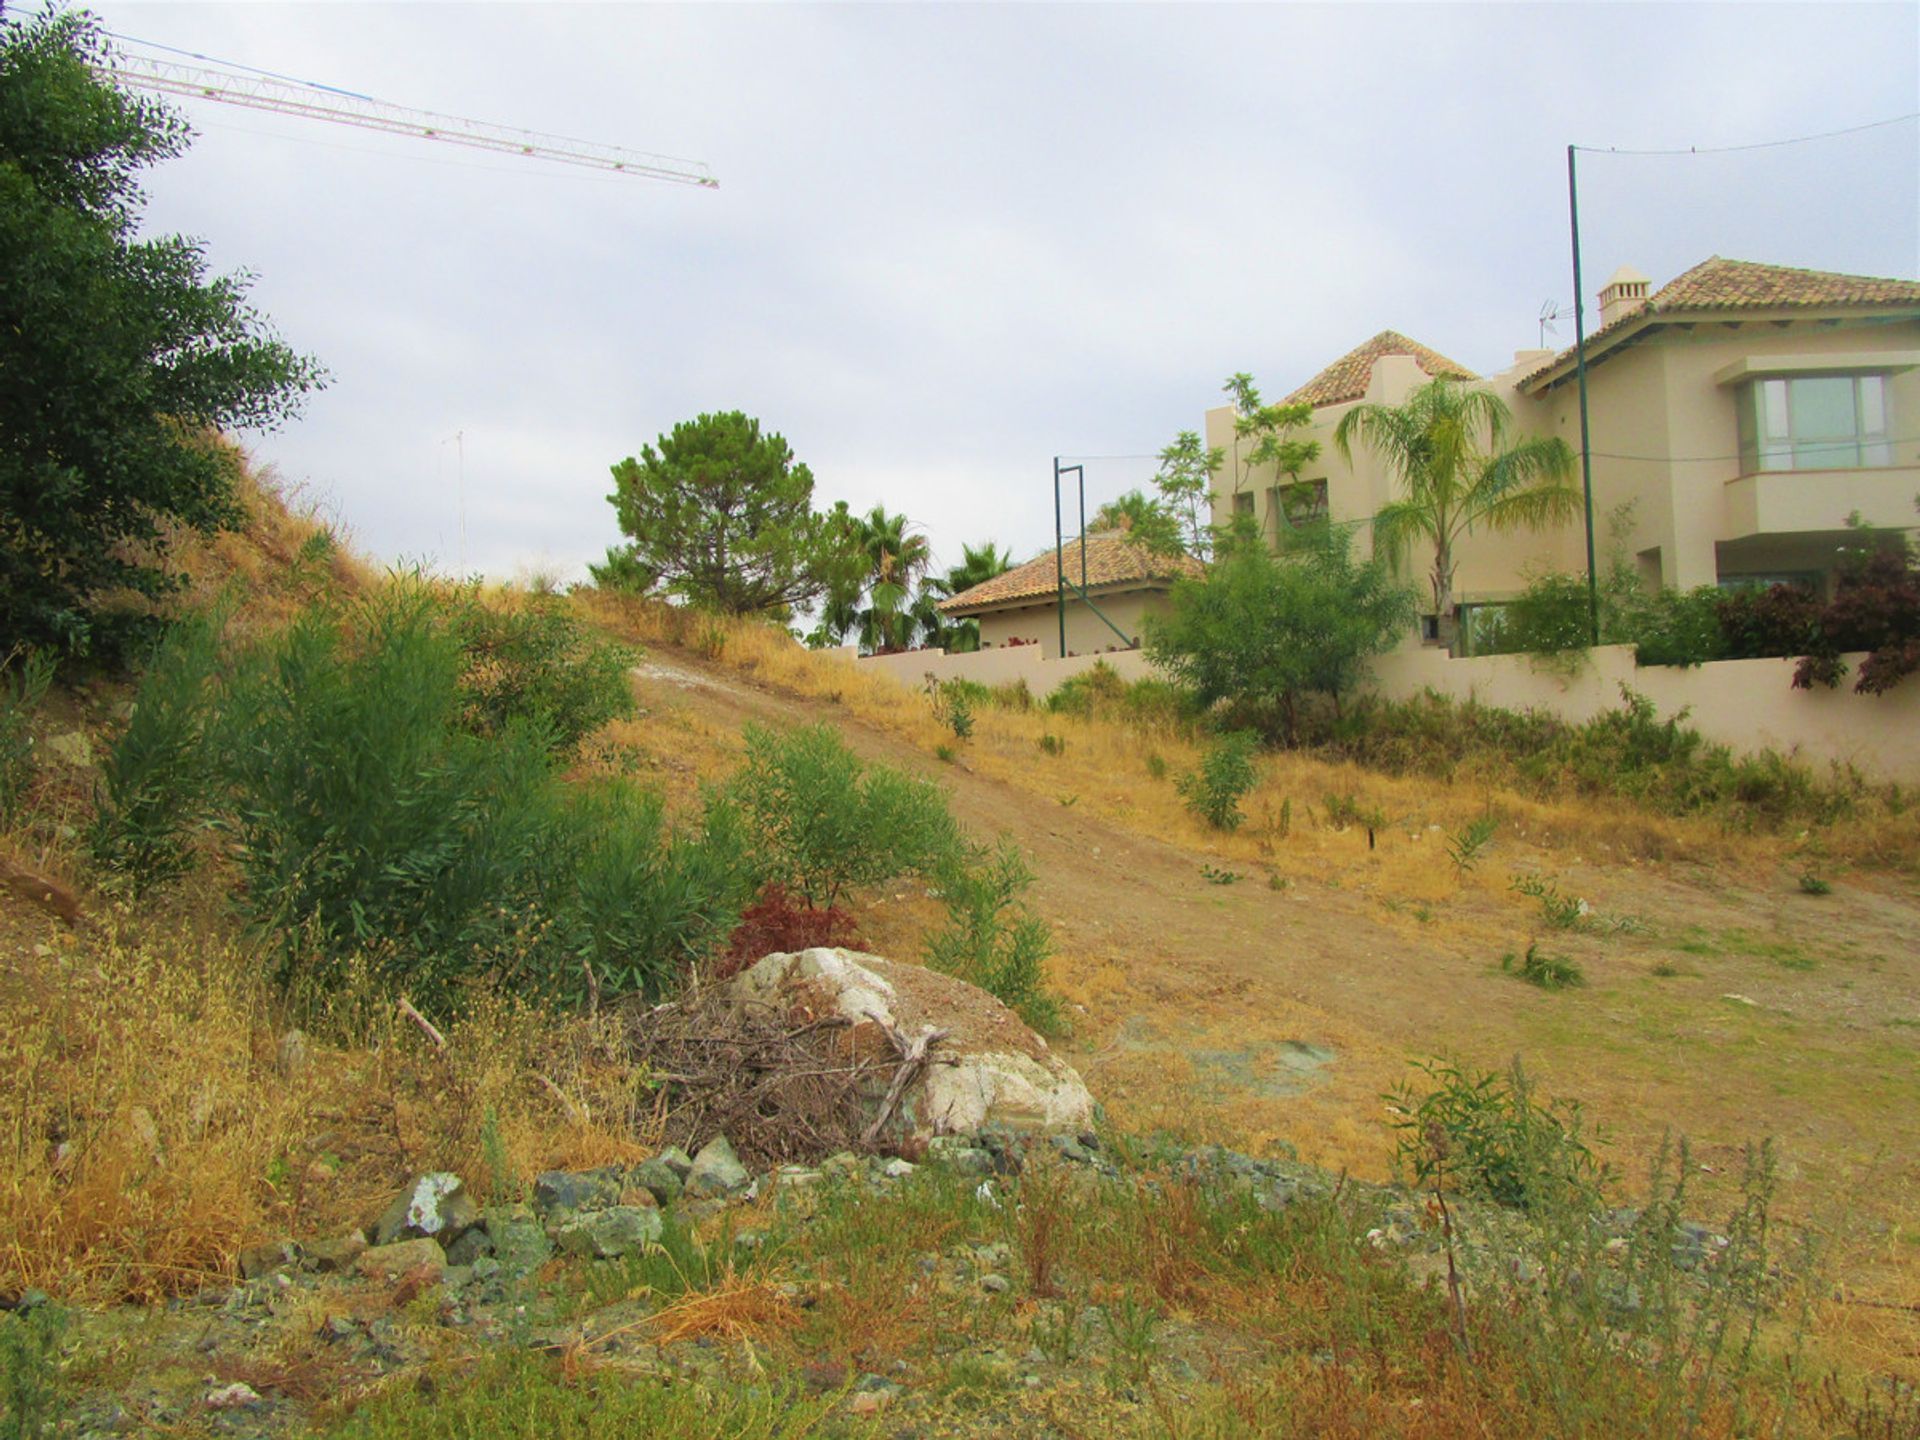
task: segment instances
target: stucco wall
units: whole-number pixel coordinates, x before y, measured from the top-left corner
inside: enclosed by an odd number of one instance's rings
[[[1663,719],[1689,709],[1687,723],[1707,737],[1743,752],[1770,748],[1820,768],[1834,761],[1851,764],[1869,775],[1904,781],[1920,780],[1920,684],[1910,682],[1883,696],[1860,696],[1849,689],[1792,690],[1793,659],[1716,661],[1699,667],[1636,666],[1630,646],[1597,647],[1571,675],[1519,655],[1451,659],[1436,648],[1408,646],[1373,662],[1374,687],[1389,698],[1406,699],[1426,689],[1507,709],[1544,708],[1576,723],[1622,704],[1622,684],[1650,698]],[[1847,656],[1851,676],[1862,656]]]
[[[1861,696],[1848,689],[1803,691],[1791,689],[1792,660],[1721,661],[1694,668],[1635,666],[1630,646],[1599,647],[1571,674],[1514,655],[1451,659],[1439,649],[1409,645],[1373,662],[1372,688],[1390,698],[1407,699],[1426,690],[1509,709],[1543,708],[1577,723],[1620,705],[1622,683],[1651,698],[1663,719],[1689,709],[1688,725],[1741,753],[1769,748],[1820,768],[1834,761],[1852,765],[1871,777],[1920,783],[1920,681],[1911,681],[1885,696]],[[991,686],[1024,679],[1036,699],[1052,693],[1065,679],[1104,661],[1129,681],[1155,673],[1142,651],[1089,655],[1061,661],[1046,659],[1035,646],[952,655],[934,650],[858,660],[914,687],[931,674],[940,679],[964,678]],[[1860,657],[1848,656],[1851,673]]]
[[[1056,603],[1050,598],[1043,603],[988,612],[978,616],[983,649],[999,650],[1016,638],[1024,647],[1038,642],[1038,649],[1050,659],[1059,656],[1060,624]],[[1070,594],[1066,608],[1067,649],[1070,656],[1124,649],[1124,642],[1084,601]],[[1164,610],[1168,602],[1166,591],[1132,591],[1094,596],[1094,603],[1127,637],[1141,639],[1146,615]]]

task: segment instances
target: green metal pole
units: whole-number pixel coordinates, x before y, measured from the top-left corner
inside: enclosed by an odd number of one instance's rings
[[[1575,145],[1567,146],[1567,163],[1576,332],[1576,366],[1580,428],[1591,642],[1596,645],[1600,642],[1599,613],[1595,543],[1589,412],[1586,362],[1584,350],[1584,298],[1578,218]]]
[[[1064,536],[1063,531],[1060,460],[1057,455],[1054,459],[1054,479],[1056,522],[1056,555],[1057,607],[1059,631],[1059,649],[1057,658],[1064,659],[1066,655],[1065,599],[1066,591],[1063,555]]]

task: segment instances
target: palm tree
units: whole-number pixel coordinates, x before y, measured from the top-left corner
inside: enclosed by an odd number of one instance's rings
[[[1404,496],[1389,503],[1373,519],[1374,544],[1399,565],[1415,539],[1427,540],[1435,547],[1431,581],[1440,640],[1451,648],[1454,639],[1453,590],[1457,544],[1478,525],[1499,532],[1541,528],[1573,519],[1581,510],[1581,491],[1572,481],[1575,454],[1559,437],[1528,437],[1509,441],[1511,413],[1499,396],[1439,377],[1414,391],[1401,406],[1359,404],[1341,418],[1332,438],[1341,455],[1351,464],[1351,445],[1355,438],[1382,457],[1404,486]]]
[[[915,580],[926,571],[932,557],[925,535],[909,532],[910,520],[903,514],[889,514],[881,504],[865,515],[850,520],[854,545],[866,564],[856,583],[829,597],[823,618],[824,625],[838,636],[857,630],[860,647],[871,652],[904,649],[912,639],[918,606],[909,604]]]
[[[950,624],[944,621],[934,606],[938,600],[951,598],[1000,575],[1012,568],[1011,554],[989,541],[978,548],[963,544],[963,562],[950,568],[942,575],[930,575],[924,580],[916,611],[925,610],[923,622],[926,642],[957,652],[975,651],[980,647],[978,622],[970,618]]]

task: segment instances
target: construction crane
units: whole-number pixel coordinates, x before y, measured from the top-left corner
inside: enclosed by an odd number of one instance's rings
[[[283,76],[117,35],[114,40],[184,58],[114,49],[95,67],[98,73],[124,85],[174,95],[348,125],[377,132],[422,138],[471,148],[579,166],[600,171],[717,189],[719,183],[706,164],[595,142],[503,126],[401,106],[354,92]]]

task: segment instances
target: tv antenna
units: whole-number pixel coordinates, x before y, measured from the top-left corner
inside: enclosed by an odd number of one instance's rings
[[[1543,301],[1538,317],[1540,337],[1540,348],[1544,349],[1546,336],[1555,332],[1555,322],[1561,319],[1563,314],[1557,301],[1550,300]]]

